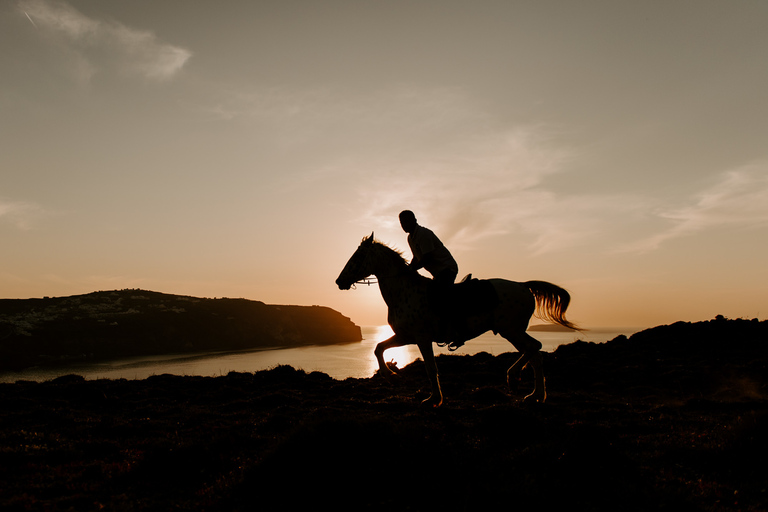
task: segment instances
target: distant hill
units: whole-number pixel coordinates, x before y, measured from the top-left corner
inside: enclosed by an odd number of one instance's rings
[[[36,299],[0,299],[0,370],[16,369],[48,363],[77,359],[103,359],[129,356],[290,347],[356,342],[362,340],[361,328],[333,309],[319,306],[271,305],[245,299],[220,298],[214,299],[174,295],[142,290],[131,289],[116,291],[101,291],[79,296]]]
[[[526,329],[529,331],[552,332],[575,332],[575,330],[573,329],[556,324],[538,324],[536,325],[531,325]]]

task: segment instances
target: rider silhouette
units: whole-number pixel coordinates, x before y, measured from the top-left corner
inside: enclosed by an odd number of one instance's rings
[[[408,233],[407,239],[413,255],[409,268],[416,272],[422,267],[432,275],[436,294],[434,303],[441,318],[436,340],[441,347],[450,343],[452,351],[464,344],[465,338],[464,333],[466,329],[458,317],[455,304],[451,302],[450,289],[454,283],[458,273],[458,265],[449,251],[432,231],[418,224],[413,211],[405,210],[399,214],[400,223],[404,231]]]
[[[442,285],[448,285],[453,284],[458,273],[458,266],[454,258],[445,246],[431,230],[419,225],[413,212],[409,210],[404,210],[399,215],[400,222],[403,230],[408,233],[407,241],[414,257],[408,267],[416,271],[422,267],[431,274],[435,282]]]

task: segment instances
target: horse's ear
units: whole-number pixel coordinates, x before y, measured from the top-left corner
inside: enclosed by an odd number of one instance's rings
[[[363,242],[367,244],[370,245],[373,243],[374,239],[374,232],[372,232],[370,236]]]

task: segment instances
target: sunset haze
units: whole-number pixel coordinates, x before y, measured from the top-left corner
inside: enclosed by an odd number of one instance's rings
[[[648,326],[724,316],[766,319],[768,298],[768,2],[750,1],[323,1],[190,1],[2,0],[0,16],[0,298],[77,295],[97,290],[135,288],[202,297],[242,297],[272,304],[322,305],[334,308],[360,325],[386,324],[386,307],[375,284],[341,292],[333,282],[364,236],[371,235],[412,257],[397,215],[408,208],[446,244],[459,264],[459,276],[551,281],[571,291],[569,319],[583,326]]]

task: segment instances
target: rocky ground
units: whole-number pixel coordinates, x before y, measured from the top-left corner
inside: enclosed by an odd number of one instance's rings
[[[520,394],[506,392],[505,373],[517,354],[438,357],[445,401],[439,410],[419,406],[429,391],[423,364],[418,361],[403,369],[397,379],[372,378],[338,381],[320,373],[305,373],[284,365],[268,371],[207,378],[160,375],[140,381],[85,381],[73,375],[44,383],[0,384],[0,508],[4,510],[296,510],[326,506],[338,510],[490,510],[499,507],[545,510],[768,510],[768,323],[720,318],[709,322],[663,326],[600,345],[578,342],[544,355],[549,397],[545,404],[523,405],[519,399],[533,386],[529,369],[524,372]]]

